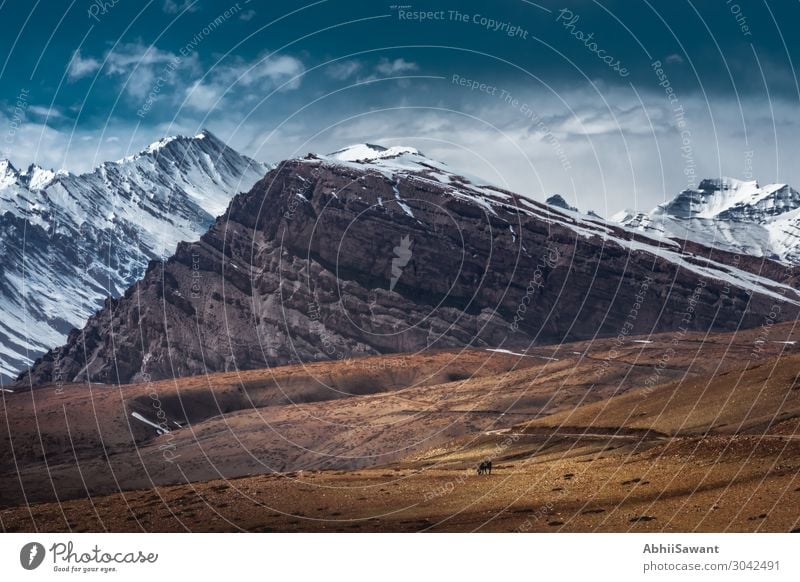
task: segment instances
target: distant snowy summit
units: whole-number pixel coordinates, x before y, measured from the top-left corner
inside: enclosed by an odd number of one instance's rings
[[[784,183],[761,185],[755,181],[743,181],[727,177],[716,179],[703,179],[697,188],[684,190],[672,200],[658,206],[650,212],[623,211],[611,217],[612,222],[658,236],[680,240],[686,239],[736,253],[770,258],[792,263],[800,263],[800,193]]]

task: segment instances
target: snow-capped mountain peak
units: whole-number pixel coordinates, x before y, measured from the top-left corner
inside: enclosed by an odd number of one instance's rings
[[[775,206],[770,200],[777,202],[776,193],[780,199],[780,193],[788,188],[786,184],[771,184],[761,187],[757,181],[743,181],[732,178],[725,177],[717,179],[703,179],[696,189],[683,190],[675,199],[660,206],[656,213],[673,216],[679,218],[699,218],[708,219],[721,216],[727,212],[735,213],[744,208],[752,208],[760,204],[765,210]],[[787,191],[788,196],[791,200],[791,206],[796,208],[797,200]],[[779,208],[786,205],[778,204]]]
[[[234,194],[249,190],[270,168],[234,151],[206,129],[195,137],[175,136],[158,140],[137,154],[116,162],[105,162],[92,171],[78,175],[65,172],[54,172],[35,165],[20,173],[7,161],[0,161],[0,245],[5,251],[0,277],[0,375],[12,375],[49,348],[64,342],[65,335],[72,327],[80,327],[108,296],[118,296],[143,273],[148,261],[171,255],[179,241],[197,240],[226,208]]]
[[[192,137],[177,134],[166,136],[150,144],[138,152],[120,159],[112,163],[120,164],[129,162],[152,154],[167,155],[180,150],[180,144],[196,144],[202,140],[207,140],[206,147],[216,150],[221,150],[228,146],[207,129],[203,129],[199,133]]]
[[[349,146],[327,155],[328,157],[342,161],[358,162],[359,161],[363,162],[377,160],[394,158],[406,154],[423,156],[416,148],[405,146],[393,146],[388,148],[373,144],[363,143]]]
[[[761,185],[755,180],[747,181],[725,177],[701,180],[697,188],[684,190],[672,200],[660,205],[648,213],[629,211],[618,213],[612,220],[630,228],[651,232],[669,238],[694,241],[733,252],[762,256],[793,262],[800,262],[800,193],[784,183]]]
[[[367,143],[353,145],[323,156],[312,156],[312,159],[319,159],[331,164],[346,166],[359,170],[372,170],[394,180],[400,180],[412,174],[416,179],[424,178],[448,185],[459,185],[481,191],[492,191],[492,196],[503,189],[480,177],[454,170],[445,163],[427,157],[416,148],[408,146],[400,146],[385,147]]]
[[[610,216],[609,221],[622,224],[627,222],[636,217],[645,214],[632,209],[626,208]]]
[[[13,185],[33,191],[43,189],[53,182],[57,178],[67,174],[62,171],[56,172],[52,170],[43,168],[35,164],[31,164],[26,170],[21,172],[15,168],[9,160],[4,159],[0,161],[0,189],[4,189]]]
[[[58,173],[52,170],[43,168],[35,164],[31,164],[26,171],[20,174],[20,179],[21,183],[31,190],[40,190],[46,188],[56,177],[66,174],[62,172]]]
[[[0,159],[0,189],[4,188],[18,181],[19,173],[10,161],[6,159]]]

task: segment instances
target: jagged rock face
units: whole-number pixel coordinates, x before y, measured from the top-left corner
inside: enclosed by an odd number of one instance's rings
[[[32,166],[22,173],[5,161],[0,161],[0,248],[4,262],[0,268],[0,375],[11,379],[47,350],[64,343],[71,328],[82,327],[108,296],[118,297],[144,274],[148,261],[172,255],[179,240],[197,240],[223,211],[235,193],[248,190],[269,168],[232,150],[208,131],[196,136],[165,138],[140,153],[116,162],[108,162],[85,174],[56,173]]]
[[[183,243],[166,263],[152,262],[144,278],[90,319],[84,331],[73,330],[65,347],[47,353],[19,383],[35,385],[59,381],[125,382],[327,359],[343,359],[365,354],[418,351],[466,345],[496,347],[673,330],[728,330],[762,324],[775,301],[785,298],[778,320],[797,316],[797,294],[789,287],[751,275],[746,266],[722,266],[727,257],[705,260],[674,248],[664,248],[646,238],[595,219],[583,220],[501,190],[479,186],[411,153],[399,155],[394,166],[314,158],[284,162],[233,203],[198,243]]]
[[[546,199],[546,203],[552,206],[566,210],[577,212],[577,208],[569,205],[563,197],[559,194],[555,194]]]

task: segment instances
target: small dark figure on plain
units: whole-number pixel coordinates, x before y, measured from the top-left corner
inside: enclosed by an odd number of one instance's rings
[[[492,467],[492,461],[482,461],[478,466],[477,470],[477,474],[480,475],[487,474],[491,475]]]

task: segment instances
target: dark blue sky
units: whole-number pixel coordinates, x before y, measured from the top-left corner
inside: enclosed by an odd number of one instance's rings
[[[0,77],[4,106],[2,153],[20,166],[32,162],[79,171],[132,152],[167,134],[192,133],[206,126],[244,152],[269,162],[308,151],[327,151],[358,141],[414,145],[433,156],[539,198],[557,190],[582,207],[609,213],[629,205],[646,209],[704,176],[724,175],[800,184],[800,172],[794,168],[799,94],[794,62],[800,63],[796,25],[800,20],[800,2],[743,1],[582,1],[424,2],[400,6],[391,2],[318,2],[134,0],[6,0],[0,4],[4,28]]]

